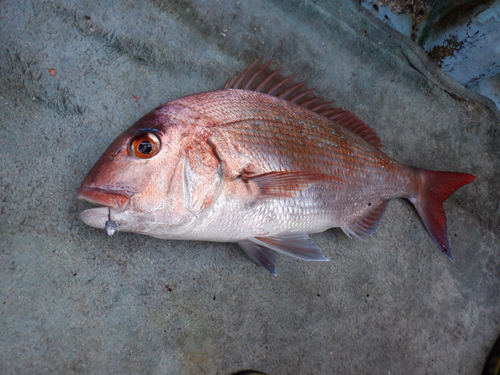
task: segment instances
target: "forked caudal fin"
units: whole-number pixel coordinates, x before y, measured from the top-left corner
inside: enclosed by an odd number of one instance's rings
[[[430,235],[441,250],[450,260],[454,262],[454,258],[450,249],[449,240],[447,235],[446,216],[443,206],[443,202],[456,190],[462,186],[475,180],[475,176],[469,174],[452,172],[440,172],[414,168],[421,176],[421,182],[418,196],[410,200],[416,208],[424,224]]]

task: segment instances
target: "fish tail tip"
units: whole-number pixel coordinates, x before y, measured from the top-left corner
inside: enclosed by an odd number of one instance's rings
[[[421,178],[420,189],[418,193],[418,197],[414,200],[412,200],[427,230],[432,238],[444,254],[453,262],[456,262],[450,250],[449,239],[447,234],[446,215],[444,210],[443,203],[453,192],[462,186],[474,181],[476,177],[470,174],[450,172],[440,172],[421,169],[415,169],[419,174]]]
[[[452,250],[447,249],[445,250],[443,250],[443,252],[452,263],[455,263],[455,259],[451,251]]]
[[[275,267],[273,266],[268,266],[260,265],[263,266],[271,275],[276,276],[277,276],[277,272]]]

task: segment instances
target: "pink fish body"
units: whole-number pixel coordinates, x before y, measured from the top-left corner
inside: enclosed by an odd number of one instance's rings
[[[394,198],[407,198],[414,204],[431,236],[443,252],[453,261],[446,230],[446,219],[442,203],[457,188],[474,180],[473,175],[450,172],[438,172],[408,167],[391,158],[380,150],[381,144],[375,132],[354,115],[316,97],[300,83],[269,70],[270,62],[260,68],[258,59],[241,74],[228,81],[224,90],[197,94],[166,103],[144,116],[115,140],[85,178],[77,192],[77,197],[101,206],[80,213],[85,224],[98,228],[106,228],[113,221],[113,230],[133,232],[164,239],[238,242],[253,260],[275,274],[275,250],[305,260],[328,260],[306,234],[321,232],[331,227],[341,227],[348,236],[364,237],[375,232],[389,201]]]

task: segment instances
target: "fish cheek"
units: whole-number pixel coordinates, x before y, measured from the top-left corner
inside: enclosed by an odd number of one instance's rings
[[[171,152],[155,162],[155,171],[148,186],[141,193],[132,196],[131,209],[136,212],[136,216],[141,218],[142,226],[150,225],[148,233],[163,236],[190,223],[194,220],[212,204],[220,189],[222,182],[222,171],[218,160],[211,145],[203,140],[193,137],[185,146],[183,150],[178,149],[173,156]]]
[[[186,148],[186,161],[184,169],[184,177],[186,193],[186,205],[193,215],[199,214],[208,208],[213,202],[221,185],[222,179],[222,171],[215,145],[201,139],[193,138]]]
[[[131,200],[131,210],[139,213],[144,223],[148,222],[152,225],[168,226],[180,224],[189,219],[185,219],[186,213],[184,195],[183,170],[184,170],[185,159],[179,149],[173,156],[171,152],[165,154],[158,158],[149,162],[144,167],[150,168],[152,172],[147,186],[143,191],[133,196]]]

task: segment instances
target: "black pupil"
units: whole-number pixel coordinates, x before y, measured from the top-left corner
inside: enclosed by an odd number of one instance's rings
[[[151,142],[146,140],[144,141],[143,141],[139,144],[138,149],[139,152],[144,155],[147,155],[152,152],[153,147]]]

